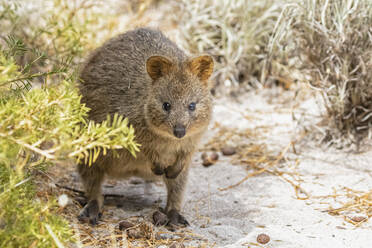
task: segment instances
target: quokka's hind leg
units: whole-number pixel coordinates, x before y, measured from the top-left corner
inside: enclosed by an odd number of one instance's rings
[[[102,183],[104,178],[104,171],[96,164],[89,166],[83,163],[78,163],[78,171],[82,180],[84,187],[85,191],[85,195],[87,199],[87,203],[79,213],[78,218],[81,221],[88,221],[93,225],[97,224],[98,221],[102,214],[103,202],[104,199],[102,195],[101,188]]]
[[[177,226],[182,225],[186,226],[189,225],[188,221],[180,213],[182,205],[187,181],[188,171],[188,166],[185,166],[178,176],[173,179],[168,178],[165,176],[163,177],[166,185],[168,194],[167,199],[167,203],[165,211],[167,215],[169,220],[168,224]]]

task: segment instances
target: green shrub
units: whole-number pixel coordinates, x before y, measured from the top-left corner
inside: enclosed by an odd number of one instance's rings
[[[89,109],[80,103],[80,97],[74,84],[76,80],[74,64],[80,60],[89,45],[86,38],[90,23],[96,16],[87,6],[72,8],[68,1],[54,1],[55,7],[52,12],[47,12],[40,16],[39,23],[34,22],[26,16],[22,16],[19,11],[22,1],[0,1],[0,27],[2,31],[0,46],[0,247],[61,247],[73,241],[73,232],[68,222],[56,214],[57,205],[53,197],[46,199],[36,196],[35,171],[57,163],[62,167],[65,160],[83,160],[90,164],[101,154],[110,149],[127,149],[135,156],[138,146],[134,139],[134,129],[128,125],[128,121],[120,116],[108,116],[107,120],[101,123],[89,122],[86,117]],[[86,23],[84,13],[88,15]]]
[[[54,87],[45,87],[34,89],[19,89],[17,94],[8,93],[18,89],[4,89],[12,83],[12,79],[28,77],[22,74],[12,58],[7,58],[8,50],[0,50],[0,83],[3,95],[0,102],[0,210],[0,247],[27,247],[35,243],[39,247],[54,247],[57,239],[63,242],[69,241],[71,237],[71,229],[63,219],[54,215],[55,202],[45,202],[35,196],[33,189],[32,176],[32,170],[44,163],[62,161],[68,159],[84,160],[90,164],[95,160],[100,153],[105,153],[107,149],[127,149],[134,155],[138,149],[134,139],[134,131],[132,127],[128,127],[128,121],[116,115],[101,123],[86,122],[88,109],[80,103],[80,97],[72,82],[66,80]]]

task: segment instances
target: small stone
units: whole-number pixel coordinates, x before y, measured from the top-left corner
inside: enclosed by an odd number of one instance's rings
[[[129,228],[133,227],[134,225],[134,224],[128,221],[124,220],[120,222],[119,225],[119,230],[123,231],[128,229]]]
[[[367,218],[364,216],[355,216],[351,218],[352,221],[357,222],[361,222],[365,220]]]
[[[207,157],[207,153],[205,152],[204,151],[201,155],[201,159],[203,160]]]
[[[204,167],[208,167],[212,165],[213,165],[212,161],[205,159],[207,160],[203,160],[202,164]]]
[[[166,225],[168,223],[168,219],[167,215],[166,215],[160,211],[158,210],[153,213],[153,218],[154,224],[155,226],[159,226]]]
[[[206,167],[208,167],[216,163],[219,157],[217,153],[215,152],[214,152],[210,154],[209,155],[205,153],[203,153],[202,158],[203,160],[202,165]]]
[[[222,154],[226,156],[230,156],[235,154],[236,153],[236,149],[235,148],[230,146],[225,146],[227,147],[223,147],[221,150]]]
[[[212,152],[210,156],[211,160],[216,161],[217,161],[219,157],[218,153],[214,152]]]
[[[265,244],[269,242],[270,241],[270,237],[266,234],[262,234],[264,233],[260,234],[257,236],[257,242],[261,244]]]
[[[67,195],[65,194],[63,194],[59,196],[58,199],[58,205],[63,208],[69,203],[69,199]]]

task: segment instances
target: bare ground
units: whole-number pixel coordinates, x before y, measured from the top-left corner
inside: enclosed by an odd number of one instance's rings
[[[132,179],[128,181],[107,181],[104,186],[104,193],[109,194],[105,199],[105,208],[102,220],[96,228],[79,224],[75,217],[79,210],[78,195],[70,190],[56,189],[57,194],[66,193],[73,201],[61,211],[72,223],[78,241],[76,246],[93,247],[155,247],[173,244],[198,247],[329,247],[366,248],[372,245],[372,222],[366,217],[371,216],[372,162],[372,151],[366,151],[358,154],[321,146],[318,141],[312,141],[302,128],[318,122],[320,113],[313,96],[306,95],[295,98],[295,93],[278,88],[262,90],[245,94],[232,101],[225,98],[216,100],[214,112],[214,120],[199,152],[194,157],[183,212],[192,225],[188,228],[172,232],[162,227],[158,228],[151,224],[152,214],[157,208],[165,206],[166,194],[164,185],[145,182],[140,179]],[[82,189],[78,177],[71,165],[67,170],[50,172],[51,177],[59,184],[76,189]],[[123,220],[129,220],[144,230],[137,239],[127,235],[118,229],[118,223]],[[219,153],[219,160],[213,165],[207,168],[202,166],[201,155],[203,151],[209,152],[214,149]],[[230,145],[236,147],[237,155],[223,157],[219,150],[224,145]],[[270,242],[265,245],[258,244],[256,238],[261,232],[270,236]]]

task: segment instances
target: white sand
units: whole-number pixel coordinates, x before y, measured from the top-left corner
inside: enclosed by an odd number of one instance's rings
[[[356,228],[339,216],[333,216],[321,211],[329,208],[327,204],[316,204],[322,201],[318,199],[300,200],[296,199],[294,187],[276,175],[264,174],[250,178],[239,186],[222,192],[217,188],[231,185],[243,178],[247,173],[243,166],[232,166],[226,157],[210,168],[203,168],[199,162],[195,163],[190,180],[189,192],[185,209],[186,216],[192,213],[193,225],[193,230],[206,236],[210,242],[216,242],[216,246],[235,247],[241,247],[254,246],[251,242],[257,243],[256,238],[259,233],[267,233],[272,239],[265,247],[332,247],[363,248],[372,247],[372,221],[367,222]],[[294,164],[294,159],[300,159],[297,170],[304,181],[301,185],[305,191],[314,196],[332,194],[333,190],[348,187],[356,190],[369,191],[372,187],[372,152],[357,155],[331,149],[327,150],[322,147],[315,148],[307,145],[297,148],[297,155],[290,149],[285,157],[293,158],[280,165],[284,170]],[[278,153],[287,146],[293,136],[296,125],[291,117],[292,105],[290,101],[284,104],[278,104],[281,96],[273,100],[274,104],[268,104],[267,100],[274,96],[271,89],[266,91],[272,95],[264,97],[253,92],[240,98],[241,104],[222,101],[217,101],[215,109],[215,120],[226,127],[239,129],[261,125],[278,125],[273,128],[266,135],[271,146]],[[318,108],[311,99],[295,109],[295,112],[303,112],[304,106],[307,113],[311,112],[316,114]],[[195,218],[195,206],[199,209],[198,214],[209,218],[211,222],[204,228],[199,228],[206,220]],[[250,121],[243,118],[239,112],[245,113],[256,118]]]

